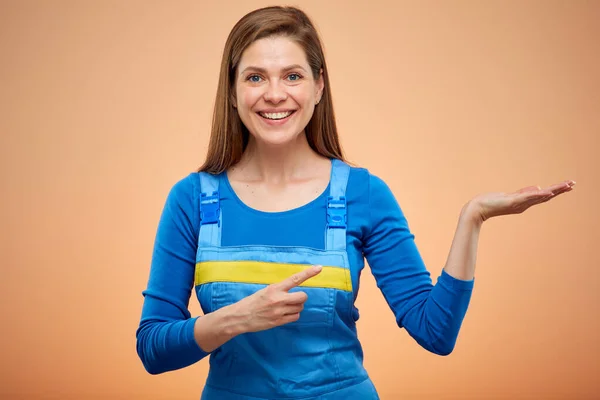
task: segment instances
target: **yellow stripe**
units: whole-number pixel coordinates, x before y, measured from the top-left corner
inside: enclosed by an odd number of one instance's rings
[[[195,271],[195,285],[198,285],[211,282],[229,282],[246,283],[267,284],[278,283],[303,270],[313,266],[304,264],[277,263],[254,261],[210,261],[197,263]],[[332,288],[352,292],[352,285],[350,271],[346,268],[323,266],[322,271],[317,275],[305,281],[299,286],[310,287]]]

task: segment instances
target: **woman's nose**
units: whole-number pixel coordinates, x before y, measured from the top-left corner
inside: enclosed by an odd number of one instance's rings
[[[272,103],[278,103],[284,101],[287,97],[284,85],[282,85],[278,80],[271,80],[268,84],[264,97],[265,101],[268,101]]]

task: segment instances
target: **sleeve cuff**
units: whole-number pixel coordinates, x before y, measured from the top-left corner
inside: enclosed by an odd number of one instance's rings
[[[439,278],[439,282],[452,290],[473,290],[474,284],[474,279],[470,280],[463,280],[455,278],[449,274],[443,269]]]

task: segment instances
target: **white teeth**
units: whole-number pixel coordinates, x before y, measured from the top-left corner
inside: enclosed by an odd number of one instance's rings
[[[287,111],[289,112],[271,113],[266,113],[260,112],[259,114],[264,117],[268,119],[276,120],[285,118],[292,114],[293,111]]]

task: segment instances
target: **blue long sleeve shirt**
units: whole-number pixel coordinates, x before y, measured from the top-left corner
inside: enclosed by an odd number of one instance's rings
[[[377,283],[399,326],[404,329],[424,348],[436,354],[448,355],[453,349],[470,300],[474,282],[456,279],[442,270],[435,284],[424,264],[402,210],[392,192],[385,182],[365,169],[352,167],[350,172],[346,194],[348,211],[347,246],[355,298],[358,293],[360,275],[366,260]],[[198,174],[192,173],[176,183],[169,192],[158,226],[147,287],[143,292],[144,300],[140,323],[136,333],[138,354],[147,372],[155,374],[182,368],[197,362],[207,356],[194,339],[194,325],[197,317],[192,317],[188,308],[194,282],[195,263],[200,222],[199,202],[200,194]],[[269,213],[251,209],[238,198],[229,183],[225,174],[220,175],[220,185],[222,220],[222,246],[252,245],[301,246],[323,249],[325,245],[325,222],[328,188],[314,201],[290,211]]]

